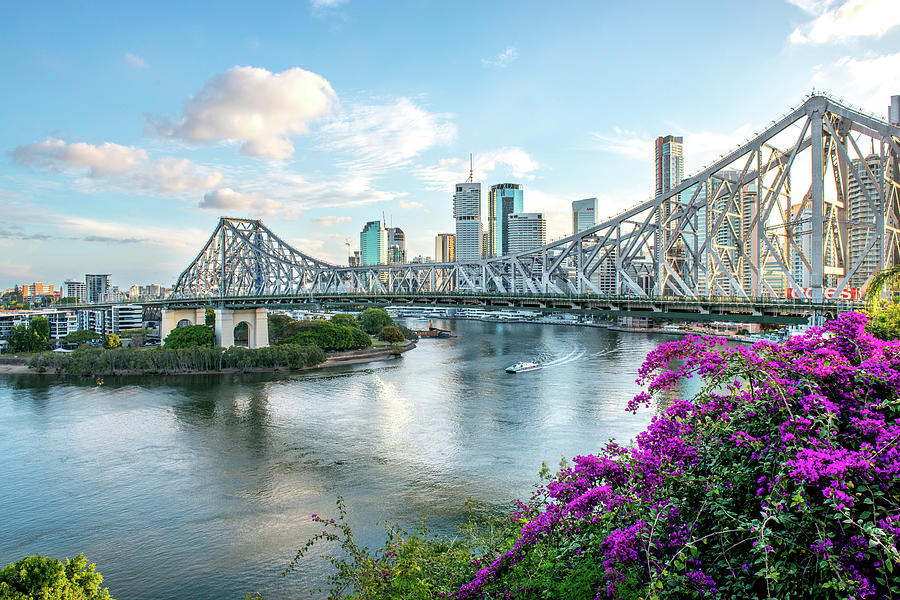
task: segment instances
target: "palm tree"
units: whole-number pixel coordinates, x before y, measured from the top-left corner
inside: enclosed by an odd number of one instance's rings
[[[881,271],[875,275],[866,290],[866,302],[869,309],[874,308],[885,290],[896,290],[900,289],[900,265],[896,265]]]

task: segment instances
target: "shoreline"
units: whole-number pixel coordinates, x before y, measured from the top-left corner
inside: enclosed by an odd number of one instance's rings
[[[297,372],[376,362],[397,359],[404,353],[415,348],[418,342],[408,341],[401,348],[401,355],[394,355],[390,346],[375,349],[351,350],[326,354],[326,360],[321,364],[294,369],[283,367],[268,367],[232,368],[217,370],[201,370],[166,372],[145,372],[134,370],[117,371],[104,377],[131,376],[158,375],[168,376],[177,375],[204,375],[254,373]],[[24,359],[12,359],[17,362],[0,362],[0,375],[45,375],[66,377],[66,373],[59,373],[52,371],[39,372],[30,368]]]

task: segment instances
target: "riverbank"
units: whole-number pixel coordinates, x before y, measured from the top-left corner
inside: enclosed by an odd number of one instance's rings
[[[227,368],[215,370],[190,370],[154,373],[138,370],[117,370],[111,375],[116,376],[137,376],[150,374],[173,375],[198,375],[221,374],[250,373],[264,373],[284,371],[303,371],[338,367],[397,359],[404,353],[416,348],[416,342],[408,341],[400,347],[401,354],[395,354],[392,346],[327,353],[325,361],[319,364],[292,369],[287,367],[259,367]],[[3,357],[0,363],[0,375],[66,375],[52,370],[40,371],[29,367],[25,358],[9,357]]]

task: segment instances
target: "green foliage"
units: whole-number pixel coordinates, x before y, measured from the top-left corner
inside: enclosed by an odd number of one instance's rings
[[[362,330],[369,334],[374,335],[381,331],[385,326],[393,325],[393,321],[386,311],[380,308],[367,308],[359,314],[358,319]]]
[[[10,352],[39,352],[45,350],[49,342],[49,332],[50,334],[49,322],[46,317],[39,316],[30,320],[27,325],[23,323],[13,327],[7,339]]]
[[[292,337],[310,322],[298,321],[282,313],[270,313],[268,316],[268,324],[269,344],[279,344],[284,340]]]
[[[883,302],[875,305],[874,310],[870,312],[867,330],[873,335],[883,340],[900,339],[900,303],[896,302],[887,303]]]
[[[392,343],[404,341],[404,336],[401,330],[395,326],[391,325],[382,328],[377,336],[379,340]]]
[[[370,337],[361,331],[352,327],[336,324],[330,321],[316,321],[309,323],[292,337],[285,340],[281,343],[302,344],[314,344],[327,351],[339,351],[358,348],[365,348],[371,346],[372,342]]]
[[[95,564],[89,563],[82,553],[73,560],[66,559],[65,564],[56,559],[35,554],[10,564],[0,572],[0,599],[5,600],[112,600],[107,588],[100,588],[103,579],[100,573],[95,570]]]
[[[347,326],[355,328],[360,328],[360,324],[358,319],[353,315],[346,313],[339,313],[332,316],[330,320],[333,323],[339,325]]]
[[[337,519],[326,519],[313,514],[313,521],[321,525],[324,531],[309,539],[298,551],[281,576],[289,574],[301,559],[320,543],[333,543],[340,549],[339,554],[326,557],[336,569],[326,582],[329,600],[357,599],[362,600],[378,600],[384,598],[403,600],[421,600],[453,597],[461,584],[475,572],[470,559],[476,551],[495,548],[509,537],[504,520],[490,517],[472,518],[461,528],[462,535],[452,538],[433,534],[423,525],[410,533],[397,526],[386,527],[387,538],[383,546],[374,551],[358,545],[346,520],[347,515],[343,500],[339,496],[337,503],[339,515]],[[321,594],[324,589],[312,590]]]
[[[70,304],[77,304],[78,301],[76,297],[61,297],[57,304],[61,304],[65,305]]]
[[[397,328],[401,331],[405,339],[412,341],[418,341],[419,337],[417,333],[404,325],[399,324],[395,324]]]
[[[37,370],[51,370],[63,374],[88,377],[111,375],[121,373],[162,374],[231,369],[280,368],[297,369],[321,364],[326,358],[324,352],[315,346],[282,345],[253,349],[234,347],[227,349],[208,346],[197,346],[184,348],[156,347],[147,349],[133,348],[102,349],[85,345],[71,353],[65,354],[48,352],[32,357],[29,366]]]
[[[205,325],[191,325],[173,329],[164,340],[164,344],[167,348],[174,349],[200,347],[213,347],[215,335],[213,330]]]
[[[77,344],[82,344],[93,341],[99,341],[102,337],[99,333],[89,330],[81,330],[70,333],[63,338],[65,342]]]
[[[109,349],[113,349],[118,348],[122,346],[120,338],[117,334],[109,333],[104,338],[104,348]]]
[[[206,307],[205,312],[205,325],[210,327],[214,327],[215,323],[215,313],[214,309],[210,307]]]
[[[887,291],[892,293],[900,289],[900,265],[897,265],[883,270],[877,273],[870,282],[867,287],[865,296],[866,302],[870,310],[875,307],[882,297],[883,292]]]

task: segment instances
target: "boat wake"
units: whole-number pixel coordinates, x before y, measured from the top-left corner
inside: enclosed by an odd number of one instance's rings
[[[580,347],[573,350],[569,353],[559,358],[545,362],[540,362],[538,368],[542,369],[555,367],[570,363],[583,358],[586,354],[586,350]]]

